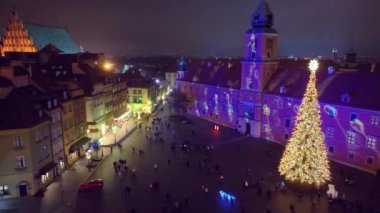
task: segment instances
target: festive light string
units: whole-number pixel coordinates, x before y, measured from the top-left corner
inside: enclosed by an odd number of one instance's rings
[[[279,164],[279,173],[284,176],[288,181],[305,183],[318,186],[322,185],[331,179],[331,175],[327,157],[327,152],[324,141],[324,137],[321,129],[320,108],[318,101],[318,92],[316,88],[316,71],[318,68],[318,63],[316,60],[312,60],[309,64],[309,68],[311,72],[309,81],[305,93],[298,111],[292,135],[289,140]]]

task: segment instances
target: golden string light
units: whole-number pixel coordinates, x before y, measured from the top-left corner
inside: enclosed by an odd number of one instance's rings
[[[305,183],[318,186],[322,185],[331,178],[330,168],[328,163],[327,152],[324,141],[324,137],[321,129],[320,108],[318,101],[318,92],[316,88],[316,72],[319,66],[317,60],[311,60],[309,64],[309,68],[311,72],[309,81],[305,93],[298,111],[293,132],[291,137],[289,140],[279,164],[279,173],[284,176],[288,181]]]

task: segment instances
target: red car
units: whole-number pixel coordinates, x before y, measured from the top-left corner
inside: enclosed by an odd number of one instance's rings
[[[101,179],[97,179],[93,180],[90,180],[85,183],[81,184],[80,183],[79,190],[80,191],[97,190],[101,190],[103,187],[103,180]]]

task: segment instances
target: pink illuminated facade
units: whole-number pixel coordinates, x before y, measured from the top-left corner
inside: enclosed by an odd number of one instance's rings
[[[281,59],[277,57],[278,41],[278,34],[273,27],[273,15],[265,0],[261,2],[252,17],[252,28],[245,33],[245,44],[244,55],[242,59],[225,58],[187,59],[185,63],[181,60],[178,70],[177,89],[185,93],[192,103],[188,108],[188,113],[216,123],[236,129],[242,133],[258,138],[264,138],[285,145],[291,135],[297,110],[306,87],[309,74],[307,66],[308,60],[300,59]],[[380,169],[380,100],[380,94],[376,91],[380,90],[380,73],[376,69],[376,64],[365,64],[356,62],[355,53],[348,53],[346,58],[342,63],[337,63],[330,60],[321,60],[317,78],[322,121],[322,129],[325,134],[326,145],[331,159],[350,166],[373,173],[379,173]]]

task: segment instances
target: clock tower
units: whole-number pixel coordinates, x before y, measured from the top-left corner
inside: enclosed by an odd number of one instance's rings
[[[266,84],[278,66],[277,58],[278,44],[278,34],[276,30],[272,28],[274,19],[273,14],[268,4],[263,0],[261,0],[251,19],[251,24],[252,28],[245,32],[245,43],[244,54],[242,62],[241,90],[245,90],[257,92],[262,92]]]

